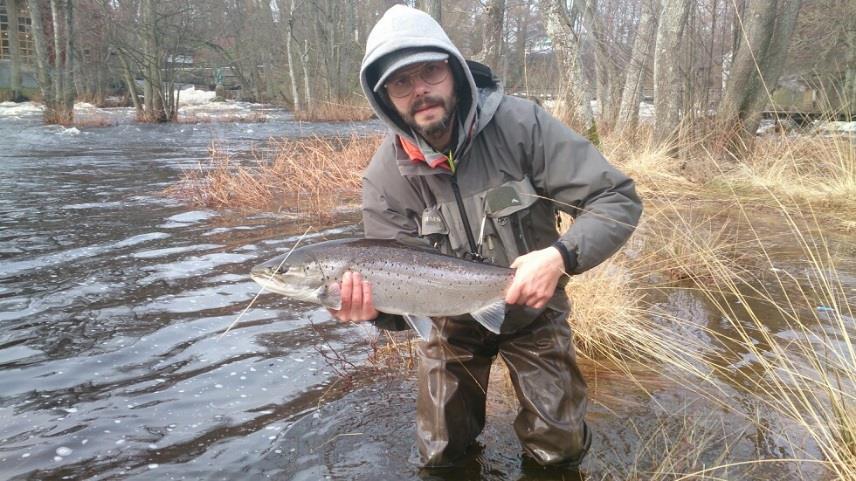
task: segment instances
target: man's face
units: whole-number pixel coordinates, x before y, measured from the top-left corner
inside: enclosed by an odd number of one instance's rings
[[[451,119],[457,105],[457,99],[454,93],[454,81],[447,61],[425,62],[407,66],[393,73],[385,83],[389,97],[398,113],[409,126],[428,140],[439,137],[451,130]],[[445,73],[445,77],[437,83],[431,83],[435,77],[439,77],[441,73]],[[406,91],[408,86],[412,88],[405,96],[400,91]]]

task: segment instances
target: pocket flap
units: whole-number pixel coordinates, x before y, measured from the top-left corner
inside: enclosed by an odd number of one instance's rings
[[[488,216],[495,218],[506,217],[514,213],[527,208],[536,202],[538,198],[535,190],[528,178],[524,177],[522,180],[507,182],[489,191],[485,195],[485,211]]]
[[[449,232],[441,214],[440,213],[440,206],[435,206],[424,209],[421,218],[419,236],[426,236],[434,234],[441,234],[445,235]]]

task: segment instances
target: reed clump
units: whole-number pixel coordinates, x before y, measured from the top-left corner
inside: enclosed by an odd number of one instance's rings
[[[296,111],[294,113],[294,119],[299,121],[314,122],[351,122],[368,120],[374,117],[374,113],[368,104],[363,98],[340,102],[332,102],[326,101],[314,103],[310,108]]]
[[[380,142],[380,137],[365,137],[353,136],[348,138],[314,138],[271,140],[269,151],[254,153],[253,158],[238,161],[222,148],[214,145],[208,162],[184,173],[180,183],[167,191],[170,194],[201,206],[241,210],[269,210],[292,213],[327,223],[338,209],[350,205],[355,208],[361,188],[361,175]]]

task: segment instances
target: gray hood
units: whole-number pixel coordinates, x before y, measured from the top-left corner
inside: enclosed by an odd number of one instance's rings
[[[360,80],[363,91],[374,111],[395,133],[416,144],[412,131],[401,119],[391,106],[386,104],[373,89],[380,75],[377,69],[377,61],[384,56],[400,49],[417,47],[443,51],[449,53],[449,61],[455,79],[458,98],[458,117],[463,120],[463,127],[473,136],[490,120],[502,96],[501,89],[496,82],[489,90],[484,89],[480,92],[466,61],[459,50],[455,47],[442,28],[430,15],[419,10],[401,5],[395,5],[388,10],[377,23],[368,36],[365,55],[362,62],[360,73]],[[459,138],[456,150],[460,151],[466,139]],[[478,119],[479,104],[482,104],[480,115]],[[492,97],[490,102],[486,102],[487,97]]]

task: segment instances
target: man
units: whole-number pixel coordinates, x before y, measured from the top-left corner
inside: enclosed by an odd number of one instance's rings
[[[435,319],[429,339],[419,346],[416,463],[430,467],[451,465],[466,452],[484,427],[486,392],[492,360],[499,354],[507,365],[521,407],[514,426],[526,454],[542,465],[578,466],[592,439],[585,423],[586,386],[577,367],[567,319],[569,308],[563,289],[562,273],[577,274],[598,264],[619,249],[633,231],[642,210],[632,181],[611,167],[591,144],[530,101],[506,96],[486,66],[466,62],[439,25],[427,14],[398,4],[387,11],[370,33],[360,74],[361,85],[378,117],[392,129],[364,173],[363,218],[366,237],[425,243],[447,253],[516,268],[515,277],[505,296],[510,308],[500,334],[492,334],[468,317]],[[377,312],[372,305],[370,283],[357,272],[342,279],[342,309],[331,313],[341,321],[370,321],[383,328],[405,328],[402,318]],[[557,230],[557,208],[573,216],[574,223],[560,239]]]

